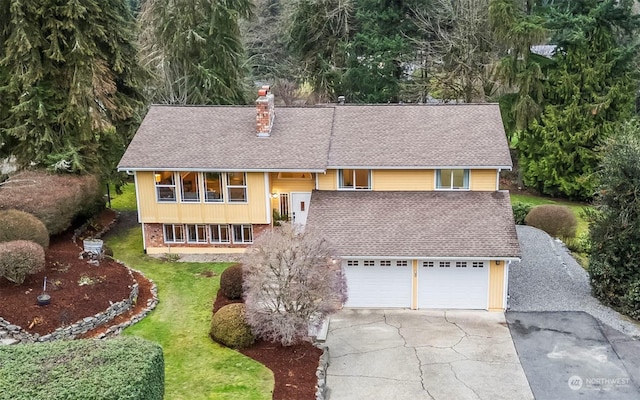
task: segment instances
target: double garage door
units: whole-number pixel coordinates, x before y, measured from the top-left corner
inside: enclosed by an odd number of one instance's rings
[[[488,309],[489,271],[488,263],[480,261],[418,261],[417,275],[413,273],[412,260],[350,260],[344,262],[349,298],[345,307],[395,308],[411,308],[414,300],[414,285],[416,288],[417,308],[480,309]]]

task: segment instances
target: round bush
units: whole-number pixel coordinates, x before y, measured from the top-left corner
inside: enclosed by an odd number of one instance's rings
[[[566,238],[572,238],[576,236],[577,223],[577,219],[571,210],[567,206],[553,205],[540,205],[531,209],[525,219],[526,224],[543,230],[553,237]]]
[[[228,347],[235,348],[242,348],[250,346],[254,342],[255,338],[250,327],[247,323],[245,317],[245,305],[242,303],[235,303],[224,306],[214,314],[211,323],[210,335],[213,340]]]
[[[225,297],[232,300],[237,299],[241,299],[243,294],[243,269],[242,264],[234,264],[223,271],[220,278],[220,289]]]
[[[44,223],[32,214],[14,209],[0,211],[0,242],[7,242],[19,240],[25,240],[37,243],[44,248],[47,248],[49,244],[49,234]]]
[[[27,275],[36,273],[42,270],[45,265],[45,254],[42,246],[34,242],[22,240],[0,243],[0,275],[17,284],[22,284]]]

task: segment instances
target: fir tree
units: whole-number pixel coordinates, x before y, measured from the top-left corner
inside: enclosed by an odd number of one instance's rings
[[[598,148],[613,132],[617,123],[633,116],[637,85],[635,59],[638,48],[630,42],[631,36],[638,27],[638,17],[632,14],[630,2],[611,0],[586,0],[578,2],[568,2],[564,9],[553,11],[550,18],[550,26],[556,34],[557,48],[544,90],[546,105],[539,122],[535,122],[520,137],[518,145],[525,184],[536,188],[547,194],[560,195],[583,199],[592,197],[598,181],[594,173],[600,159]]]
[[[141,91],[145,74],[138,64],[134,44],[134,22],[126,0],[69,0],[12,0],[3,4],[6,8],[0,15],[1,28],[0,37],[0,97],[2,101],[0,130],[4,154],[14,154],[21,165],[35,165],[78,172],[100,173],[104,176],[110,175],[134,132],[143,106]]]
[[[239,18],[251,16],[252,0],[227,0],[215,1],[193,0],[145,0],[142,5],[139,21],[143,29],[140,40],[143,62],[155,72],[155,80],[149,92],[153,102],[169,104],[241,104],[245,103],[244,92],[245,62],[243,45],[238,23]]]

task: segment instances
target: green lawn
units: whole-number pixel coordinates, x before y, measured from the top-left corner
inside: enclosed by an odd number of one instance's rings
[[[228,264],[218,263],[170,263],[147,256],[142,251],[141,229],[137,227],[117,237],[110,237],[106,243],[114,250],[114,256],[133,268],[140,270],[157,284],[160,302],[155,310],[139,323],[125,330],[124,334],[137,336],[160,343],[163,347],[165,362],[165,398],[173,400],[186,399],[192,400],[205,399],[270,399],[274,383],[272,372],[261,364],[239,353],[216,344],[208,336],[212,304],[219,286],[219,275]],[[126,199],[114,199],[111,204],[136,204],[132,186],[128,184],[123,195]],[[217,276],[208,278],[200,273],[209,270],[214,271]]]
[[[563,205],[569,207],[574,213],[578,220],[577,236],[584,234],[588,234],[588,223],[582,216],[582,210],[587,207],[591,207],[589,205],[582,203],[537,196],[520,194],[511,192],[510,195],[512,203],[519,202],[529,203],[534,205],[551,204]]]

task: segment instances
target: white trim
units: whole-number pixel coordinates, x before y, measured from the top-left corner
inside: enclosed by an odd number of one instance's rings
[[[227,173],[224,174],[225,178],[224,184],[225,194],[226,195],[225,200],[225,204],[248,204],[249,202],[248,180],[246,172],[241,172],[243,174],[244,180],[243,178],[244,184],[242,185],[230,185],[229,183],[230,175]],[[236,201],[232,200],[231,195],[230,189],[233,189],[244,188],[245,198],[243,201]],[[241,171],[231,172],[234,173],[239,173]]]
[[[373,178],[372,169],[360,168],[345,168],[343,169],[339,169],[336,174],[337,183],[336,187],[338,191],[373,191]],[[356,170],[368,170],[368,178],[369,188],[356,188]],[[341,187],[341,175],[344,174],[340,172],[345,169],[351,169],[353,172],[353,187]]]
[[[327,170],[342,169],[360,169],[383,170],[418,170],[441,169],[467,169],[490,170],[501,169],[510,170],[513,168],[507,165],[497,166],[484,166],[462,165],[457,165],[453,166],[447,165],[434,165],[412,166],[377,166],[373,165],[365,166],[335,166],[331,165],[327,166]]]
[[[136,200],[138,219],[138,223],[141,223],[142,219],[141,218],[141,210],[140,203],[139,186],[137,180],[137,174],[138,173],[134,172],[134,184],[136,196]],[[154,186],[154,193],[155,191],[155,184]],[[144,248],[146,249],[146,245]]]
[[[495,190],[498,191],[499,189],[499,182],[501,169],[499,167],[496,172],[496,183]]]
[[[506,262],[509,261],[519,261],[522,260],[518,257],[489,256],[469,257],[431,257],[413,256],[409,257],[405,256],[396,256],[392,255],[384,256],[363,256],[343,255],[339,257],[344,260],[352,259],[365,260],[384,260],[388,259],[397,260],[440,261],[493,261],[497,260]]]
[[[152,172],[157,170],[183,172],[312,172],[310,173],[319,172],[326,172],[326,169],[311,168],[297,169],[276,169],[270,168],[266,169],[262,168],[258,169],[252,168],[244,168],[240,169],[236,168],[189,168],[167,167],[155,167],[151,168],[147,167],[136,168],[128,167],[117,167],[119,172],[127,171],[140,172]]]
[[[511,262],[512,261],[507,261],[509,262],[505,262],[504,274],[503,291],[503,310],[507,311],[508,301],[508,287],[509,269]]]
[[[145,231],[145,223],[141,223],[142,234],[143,238],[143,249],[146,253],[147,247]],[[164,233],[163,234],[164,236]]]
[[[470,169],[452,168],[440,168],[434,170],[434,181],[435,191],[471,191],[471,184],[472,178]],[[451,171],[450,175],[450,187],[446,187],[438,188],[438,173],[440,170],[440,176],[442,176],[441,170],[449,169]],[[453,175],[454,171],[460,171],[461,169],[463,172],[463,185],[465,180],[465,171],[467,180],[466,178],[467,187],[457,188],[453,187],[454,183],[454,179]]]
[[[267,218],[267,223],[270,224],[272,223],[272,215],[271,202],[270,181],[270,177],[268,172],[264,172],[265,197],[266,214]]]
[[[315,177],[315,188],[313,189],[318,190],[319,188],[319,177],[318,173],[314,173]],[[324,172],[325,174],[326,176],[326,171]]]

